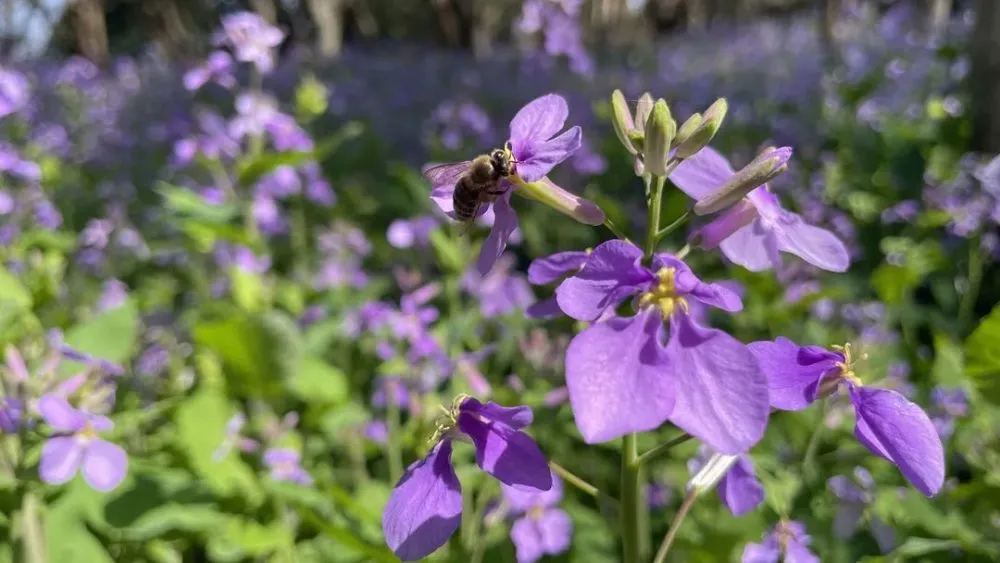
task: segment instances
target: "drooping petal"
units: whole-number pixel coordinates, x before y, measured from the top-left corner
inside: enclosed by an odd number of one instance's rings
[[[552,507],[558,504],[562,500],[564,492],[564,486],[560,478],[553,473],[552,476],[552,487],[547,491],[536,491],[504,485],[501,485],[504,498],[509,507],[518,513],[524,513],[535,507]]]
[[[542,179],[557,165],[565,160],[581,147],[582,139],[582,131],[579,126],[574,126],[558,136],[550,140],[529,142],[525,147],[522,143],[522,148],[518,149],[518,145],[512,141],[518,163],[514,166],[517,173],[525,182],[535,182]]]
[[[446,542],[458,528],[461,522],[462,502],[461,486],[451,464],[451,441],[445,440],[437,445],[425,458],[411,465],[393,490],[383,513],[382,526],[387,545],[403,561],[415,561],[427,556]]]
[[[742,455],[721,480],[718,491],[722,502],[734,516],[742,516],[759,506],[764,501],[764,488],[756,476],[751,462],[748,456]]]
[[[549,256],[534,260],[528,267],[528,281],[535,285],[544,285],[560,279],[568,274],[574,273],[583,266],[587,259],[588,253],[581,251],[567,251],[553,254]]]
[[[777,241],[774,234],[769,229],[765,228],[759,218],[736,231],[721,242],[720,247],[724,255],[732,262],[752,272],[766,271],[780,264],[780,260],[775,264],[775,258],[777,254]]]
[[[55,485],[67,482],[74,476],[79,467],[84,454],[84,445],[74,436],[56,436],[46,441],[42,449],[39,467],[39,474],[42,481]]]
[[[817,387],[824,374],[835,367],[837,357],[830,354],[826,361],[806,363],[800,361],[800,352],[802,348],[792,341],[783,337],[779,337],[773,341],[758,341],[747,345],[756,357],[760,367],[767,378],[771,407],[778,409],[792,411],[802,410],[810,405],[815,399]]]
[[[510,204],[510,193],[509,191],[495,200],[493,207],[495,214],[495,220],[490,232],[481,249],[476,266],[480,275],[485,276],[489,273],[506,248],[510,236],[518,227],[518,216]]]
[[[86,414],[72,407],[65,398],[52,394],[45,394],[38,400],[37,407],[45,422],[57,432],[74,432],[83,428],[87,421]]]
[[[833,530],[835,535],[841,539],[847,539],[851,537],[857,529],[865,509],[865,504],[854,502],[842,502],[838,508],[834,520]]]
[[[128,458],[124,449],[117,445],[103,440],[94,440],[87,446],[82,463],[82,471],[85,481],[94,489],[101,492],[107,492],[118,486],[124,480],[128,466]]]
[[[740,230],[750,225],[752,221],[758,217],[758,213],[755,207],[745,199],[735,204],[708,223],[696,229],[689,237],[689,242],[694,245],[706,250],[711,250],[719,247],[722,242]]]
[[[567,315],[578,320],[592,321],[598,318],[606,309],[615,307],[629,295],[640,290],[641,286],[653,280],[653,275],[641,265],[642,251],[633,244],[618,239],[603,243],[594,249],[583,268],[575,275],[562,282],[556,290],[556,296],[560,307]]]
[[[781,554],[779,548],[776,543],[768,543],[764,544],[752,543],[745,544],[741,559],[741,563],[778,563]]]
[[[658,267],[669,267],[675,269],[675,287],[679,294],[692,297],[705,304],[730,312],[736,312],[742,310],[743,304],[738,294],[721,284],[702,282],[684,262],[670,255],[664,254],[659,254],[654,257],[654,264]]]
[[[473,412],[461,411],[458,417],[458,429],[471,438],[475,446],[477,465],[503,483],[515,487],[544,491],[552,487],[551,473],[546,459],[534,440],[524,433],[514,429],[500,421],[486,420]]]
[[[587,443],[597,443],[611,440],[632,432],[648,431],[659,427],[673,411],[675,396],[675,377],[671,375],[669,359],[664,353],[661,345],[662,323],[660,315],[655,309],[649,308],[630,318],[614,318],[593,325],[573,338],[566,352],[566,378],[570,401],[576,425]]]
[[[536,98],[521,108],[510,122],[510,140],[514,148],[526,141],[546,141],[558,133],[564,126],[569,114],[568,104],[562,96],[555,94],[549,94]],[[520,160],[519,156],[515,153],[516,157]]]
[[[553,296],[547,299],[533,303],[525,309],[525,314],[527,318],[538,320],[545,320],[554,318],[564,315],[558,304],[556,296]]]
[[[943,446],[932,422],[923,410],[899,393],[891,390],[862,387],[851,389],[851,396],[857,416],[855,432],[858,439],[874,453],[894,463],[910,483],[926,496],[934,496],[939,492],[944,482],[945,466]]]
[[[706,146],[697,153],[681,162],[668,178],[682,191],[695,200],[699,200],[709,195],[729,179],[735,173],[725,157],[715,150]]]
[[[506,407],[495,403],[491,401],[483,403],[474,398],[470,397],[464,401],[460,407],[460,411],[467,412],[484,417],[489,420],[497,421],[507,425],[515,430],[519,430],[531,424],[533,418],[533,414],[530,408],[525,406]]]
[[[669,362],[669,372],[676,385],[676,404],[670,418],[677,426],[700,439],[717,452],[725,454],[737,454],[745,451],[762,438],[769,412],[767,381],[754,356],[748,347],[721,330],[699,327],[686,314],[676,314],[671,317],[671,332],[666,348],[666,356]]]
[[[778,247],[782,251],[790,253],[821,269],[834,272],[843,272],[847,270],[850,262],[849,254],[845,245],[838,237],[828,230],[805,223],[800,216],[790,212],[785,212],[785,216],[790,219],[781,223],[780,227],[774,229]]]

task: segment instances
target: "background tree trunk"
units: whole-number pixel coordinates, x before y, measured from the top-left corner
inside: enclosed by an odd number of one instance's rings
[[[976,23],[970,46],[971,50],[972,67],[968,83],[971,91],[974,129],[974,148],[991,153],[1000,153],[1000,3],[995,0],[978,0],[976,7]]]
[[[107,25],[105,19],[103,0],[77,0],[72,5],[74,27],[79,51],[87,58],[99,65],[103,65],[108,61],[109,53]]]
[[[342,48],[343,38],[343,5],[342,0],[308,0],[308,5],[316,30],[316,48],[321,55],[333,57],[339,55]]]

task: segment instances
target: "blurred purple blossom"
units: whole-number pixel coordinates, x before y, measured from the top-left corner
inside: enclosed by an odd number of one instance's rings
[[[265,466],[269,469],[271,478],[277,481],[285,481],[307,486],[313,483],[312,477],[302,468],[300,454],[295,450],[288,448],[272,448],[265,451],[262,458]]]
[[[111,430],[114,424],[107,417],[89,414],[73,408],[64,398],[54,395],[45,395],[39,399],[37,408],[44,420],[56,434],[49,438],[43,446],[39,466],[39,477],[47,483],[55,485],[66,483],[79,471],[90,486],[98,491],[107,492],[117,487],[125,477],[128,466],[127,453],[119,446],[98,438],[98,433]]]

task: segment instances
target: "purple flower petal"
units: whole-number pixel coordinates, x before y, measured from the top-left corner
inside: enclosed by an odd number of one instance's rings
[[[734,516],[741,516],[754,509],[764,501],[764,488],[756,476],[751,462],[748,456],[742,455],[721,480],[718,491],[722,502]]]
[[[461,405],[460,410],[465,412],[484,417],[489,420],[498,421],[518,431],[531,424],[533,418],[533,414],[530,408],[526,406],[505,407],[492,402],[483,403],[474,398],[468,398]]]
[[[536,517],[526,516],[517,520],[511,528],[511,537],[516,549],[516,555],[518,563],[533,563],[546,554],[555,555],[568,550],[572,537],[572,521],[564,511],[559,509],[548,509]]]
[[[42,481],[55,485],[67,482],[74,476],[80,465],[84,455],[84,447],[75,436],[55,436],[46,441],[42,449],[39,467],[39,474]]]
[[[533,182],[541,180],[557,165],[565,160],[580,148],[582,140],[582,132],[579,126],[574,126],[562,134],[548,141],[531,143],[525,148],[519,151],[520,155],[515,156],[518,161],[515,167],[517,173],[524,182]],[[512,147],[517,147],[516,143],[512,142]]]
[[[514,510],[519,513],[523,513],[537,507],[554,507],[562,500],[564,492],[564,486],[560,478],[552,473],[552,487],[546,491],[534,491],[505,485],[501,485],[506,503]]]
[[[567,251],[553,254],[543,258],[536,259],[530,264],[527,272],[529,282],[535,285],[544,285],[555,281],[568,274],[573,273],[582,267],[587,260],[588,253],[580,251]]]
[[[676,387],[676,404],[670,418],[673,423],[703,441],[718,453],[735,454],[745,452],[763,436],[769,413],[767,380],[750,349],[723,331],[699,327],[687,315],[682,314],[671,317],[671,334],[665,350]]]
[[[741,563],[778,563],[781,554],[778,546],[776,542],[763,544],[753,543],[746,544],[741,558]]]
[[[126,452],[118,445],[102,440],[94,440],[87,446],[82,463],[82,471],[85,481],[94,489],[101,492],[107,492],[118,486],[124,480],[128,466],[128,458]]]
[[[779,249],[797,256],[809,263],[824,270],[835,272],[843,272],[848,269],[850,258],[847,249],[842,241],[829,231],[806,223],[796,214],[789,212],[785,212],[785,218],[790,220],[774,231]]]
[[[662,321],[658,311],[650,308],[631,318],[612,318],[605,322],[595,324],[573,338],[566,352],[566,381],[576,424],[586,443],[597,443],[615,439],[628,433],[652,430],[660,426],[673,411],[675,400],[675,377],[669,374],[670,360],[661,347]]]
[[[527,435],[499,421],[487,420],[481,416],[468,411],[461,411],[458,417],[458,428],[471,438],[475,446],[477,464],[485,471],[507,485],[545,491],[552,487],[551,473],[544,455],[533,440]]]
[[[37,407],[45,422],[57,432],[75,432],[83,428],[87,421],[87,416],[82,412],[72,407],[65,398],[51,394],[45,394],[38,400]]]
[[[491,271],[494,265],[506,248],[510,236],[518,227],[518,216],[510,204],[510,191],[497,198],[493,205],[495,220],[491,230],[480,251],[476,266],[480,275],[485,276]]]
[[[553,295],[551,298],[536,302],[525,309],[525,314],[527,318],[538,320],[545,320],[554,318],[564,315],[558,304],[557,298]]]
[[[933,424],[923,410],[900,394],[891,390],[861,387],[851,389],[851,396],[857,416],[855,432],[858,439],[874,453],[894,463],[910,483],[926,496],[934,496],[939,492],[944,482],[945,464],[942,444]]]
[[[528,516],[525,516],[515,521],[512,525],[510,535],[515,548],[517,563],[533,563],[542,558],[545,554],[545,550],[542,537],[542,533],[534,519]]]
[[[427,556],[445,543],[459,527],[461,521],[462,503],[461,486],[451,464],[451,441],[445,440],[437,445],[425,458],[411,465],[393,490],[383,513],[382,525],[387,544],[398,557],[405,561],[415,561]]]
[[[562,282],[555,291],[559,306],[567,315],[578,320],[591,321],[596,320],[607,308],[616,306],[629,295],[641,289],[642,285],[648,283],[654,279],[652,274],[641,265],[642,251],[634,245],[620,240],[613,240],[604,243],[595,248],[583,268],[575,275]]]
[[[835,516],[833,528],[835,536],[841,539],[848,539],[855,533],[866,508],[865,504],[854,502],[840,503]]]
[[[556,94],[548,94],[535,99],[521,108],[510,122],[510,138],[512,145],[516,146],[525,141],[544,141],[550,139],[562,129],[565,124],[569,111],[567,103],[563,97]]]
[[[750,271],[757,272],[764,271],[775,267],[775,260],[778,259],[777,265],[781,265],[778,256],[778,244],[774,234],[763,226],[758,217],[749,224],[737,230],[720,243],[720,247],[724,255],[732,262]]]
[[[805,350],[787,338],[779,337],[774,341],[761,341],[750,343],[748,346],[755,356],[768,381],[770,403],[773,408],[791,411],[801,410],[809,406],[815,399],[818,386],[824,374],[830,370],[836,369],[837,356],[829,353],[823,360],[807,363],[800,361],[800,350]]]
[[[805,544],[793,541],[790,541],[787,545],[785,551],[784,563],[820,563],[820,558],[813,554]]]
[[[700,200],[709,195],[722,185],[735,173],[725,157],[715,150],[709,147],[705,147],[691,157],[686,159],[670,174],[669,179],[681,190],[690,197],[696,200]]]
[[[675,269],[675,288],[681,294],[690,296],[705,304],[730,312],[736,312],[742,310],[743,306],[741,299],[737,294],[721,284],[702,282],[684,262],[670,255],[664,254],[657,254],[654,258],[655,267],[667,267]]]

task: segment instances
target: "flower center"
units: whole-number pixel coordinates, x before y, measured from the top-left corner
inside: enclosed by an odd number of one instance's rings
[[[850,342],[842,346],[832,346],[833,349],[843,354],[844,360],[835,364],[840,371],[840,379],[847,381],[852,384],[859,387],[863,385],[862,381],[855,371],[856,360],[852,356],[852,351]],[[861,353],[860,360],[866,360],[869,355]]]
[[[527,514],[529,518],[536,521],[541,519],[545,511],[544,507],[540,505],[535,505],[528,510]]]
[[[648,291],[640,296],[639,303],[640,308],[652,306],[658,307],[664,320],[668,319],[675,309],[679,306],[686,312],[688,308],[686,300],[677,294],[675,280],[676,269],[668,267],[663,267],[656,273],[657,283]]]
[[[462,393],[455,397],[450,408],[443,405],[439,405],[440,410],[442,411],[435,421],[435,431],[429,441],[435,443],[449,436],[457,426],[457,421],[461,406],[470,395]]]

